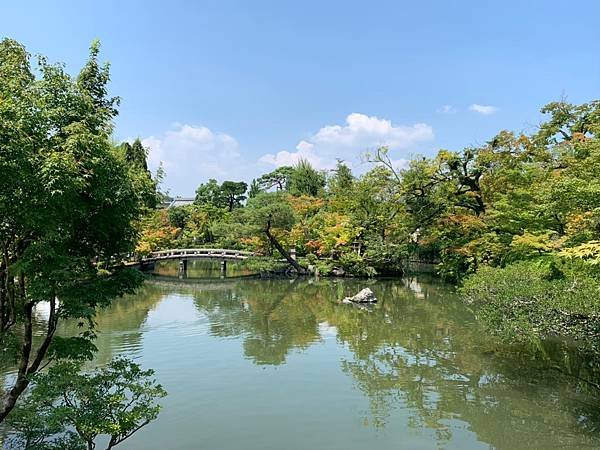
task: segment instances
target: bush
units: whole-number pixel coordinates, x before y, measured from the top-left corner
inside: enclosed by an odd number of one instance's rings
[[[246,266],[249,270],[263,274],[268,274],[283,273],[289,270],[290,266],[287,262],[283,262],[275,258],[267,257],[255,257],[246,259]]]
[[[351,252],[342,254],[339,260],[339,263],[344,270],[350,275],[372,277],[376,275],[377,271],[371,266],[359,255],[355,253]]]
[[[583,350],[600,350],[600,284],[596,278],[572,265],[549,260],[541,260],[516,263],[503,268],[482,267],[478,272],[467,278],[461,291],[465,300],[493,333],[508,341],[532,341],[551,336],[555,336],[571,340]]]

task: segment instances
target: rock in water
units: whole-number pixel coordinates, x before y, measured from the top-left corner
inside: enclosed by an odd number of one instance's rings
[[[345,276],[345,270],[342,268],[335,267],[332,269],[332,273],[334,276],[341,277]]]
[[[364,288],[359,292],[355,295],[351,297],[347,297],[342,300],[342,303],[373,303],[378,302],[374,294],[370,288]]]

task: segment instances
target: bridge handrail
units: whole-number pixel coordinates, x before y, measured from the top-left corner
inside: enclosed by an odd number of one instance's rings
[[[254,256],[253,252],[239,250],[212,248],[189,248],[187,249],[171,249],[152,252],[143,259],[152,259],[171,256],[213,256],[241,256],[245,257]]]

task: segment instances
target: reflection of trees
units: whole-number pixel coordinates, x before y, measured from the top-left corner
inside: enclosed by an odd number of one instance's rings
[[[99,310],[95,318],[96,324],[97,338],[94,343],[98,349],[93,362],[93,366],[104,365],[115,356],[123,351],[139,349],[141,345],[142,335],[141,328],[149,313],[160,301],[166,295],[172,291],[172,286],[163,286],[153,283],[146,283],[139,289],[135,295],[129,295],[115,301],[107,308]],[[61,321],[56,333],[61,336],[75,336],[81,333],[85,328],[80,327],[76,320]],[[0,385],[6,385],[6,379],[11,377],[14,370],[14,361],[12,359],[5,361],[0,361]],[[0,448],[8,431],[6,427],[0,427]],[[40,332],[35,334],[36,346],[44,329],[40,327]],[[45,313],[37,311],[40,315]]]
[[[597,392],[591,392],[585,383],[576,383],[576,377],[591,379],[599,373],[598,368],[590,370],[589,364],[556,343],[544,343],[543,353],[523,350],[520,355],[497,348],[465,316],[464,309],[447,294],[440,296],[434,292],[423,292],[423,301],[406,292],[395,291],[393,285],[375,291],[381,302],[373,313],[363,315],[353,329],[339,327],[339,338],[351,345],[355,359],[343,362],[343,370],[354,378],[359,388],[369,396],[375,426],[384,426],[393,409],[399,406],[410,410],[412,427],[433,429],[441,447],[452,437],[453,430],[461,421],[483,441],[498,449],[564,448],[580,448],[599,445],[600,440],[584,431],[597,433],[596,426],[600,418],[599,402],[589,403],[589,399],[599,396]]]
[[[387,424],[396,408],[409,410],[411,428],[433,430],[441,449],[452,438],[456,428],[466,428],[477,434],[478,439],[500,449],[551,448],[575,448],[598,445],[595,426],[600,421],[598,405],[588,401],[598,395],[583,383],[576,383],[577,377],[591,379],[599,372],[561,346],[549,343],[544,344],[543,352],[515,354],[515,349],[505,350],[484,335],[464,308],[443,285],[415,282],[378,282],[371,285],[380,302],[370,311],[338,304],[334,301],[359,290],[366,282],[355,280],[334,281],[242,280],[203,288],[201,283],[194,292],[195,305],[208,316],[212,333],[219,337],[242,337],[245,355],[258,364],[282,364],[292,349],[304,349],[319,340],[319,323],[326,322],[337,329],[337,340],[351,350],[353,357],[342,362],[342,370],[353,377],[358,388],[369,397],[371,422],[380,428]]]
[[[213,260],[207,259],[188,259],[187,277],[192,279],[217,278],[221,278],[221,262],[217,259]],[[179,260],[168,260],[166,261],[160,261],[156,263],[154,271],[155,275],[178,278],[179,273]],[[246,276],[256,273],[249,269],[246,261],[227,261],[226,275],[229,277]]]
[[[245,280],[241,282],[228,282],[232,289],[224,292],[220,291],[200,290],[196,291],[194,296],[197,307],[208,316],[211,324],[211,332],[217,336],[244,336],[244,354],[259,364],[282,364],[291,348],[305,348],[319,338],[317,320],[304,303],[306,298],[302,288],[305,284],[284,280]]]
[[[442,449],[460,427],[476,433],[478,439],[497,449],[599,448],[600,405],[592,400],[599,395],[588,384],[576,382],[578,378],[597,381],[600,369],[556,342],[546,342],[535,352],[502,348],[480,332],[474,320],[446,286],[433,282],[421,283],[417,280],[368,282],[363,280],[295,280],[226,279],[199,283],[147,283],[137,295],[120,299],[98,314],[98,362],[103,364],[119,351],[137,349],[141,344],[141,328],[149,313],[165,295],[176,291],[193,297],[196,307],[208,318],[210,331],[214,336],[241,338],[244,354],[256,364],[283,364],[291,351],[305,349],[320,339],[319,324],[326,323],[337,330],[337,341],[352,353],[342,363],[342,369],[370,401],[369,421],[378,428],[393,424],[396,409],[410,413],[409,425],[417,430],[431,430]],[[380,301],[367,311],[334,301],[360,290],[368,283]],[[60,333],[66,335],[79,333],[77,323],[62,325]]]
[[[155,308],[162,298],[170,292],[172,288],[153,283],[146,283],[133,295],[128,295],[112,302],[110,306],[99,311],[95,318],[97,337],[94,342],[99,351],[95,354],[94,365],[104,365],[117,354],[141,348],[142,333],[141,328],[151,310]],[[61,322],[57,332],[63,336],[74,336],[83,331],[76,321]]]

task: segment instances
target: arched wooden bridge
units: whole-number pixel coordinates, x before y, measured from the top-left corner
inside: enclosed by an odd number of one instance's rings
[[[196,259],[198,258],[224,260],[244,260],[254,255],[254,253],[245,251],[226,249],[204,248],[193,248],[189,249],[172,249],[153,252],[141,259],[144,261],[154,261],[178,259]]]
[[[134,263],[128,265],[135,266],[142,270],[152,270],[156,261],[175,260],[179,260],[179,273],[180,277],[187,277],[187,265],[189,259],[204,259],[217,260],[221,261],[221,273],[225,274],[227,261],[241,261],[255,255],[254,253],[245,251],[228,249],[206,248],[190,248],[186,249],[172,249],[157,251],[153,252]]]

